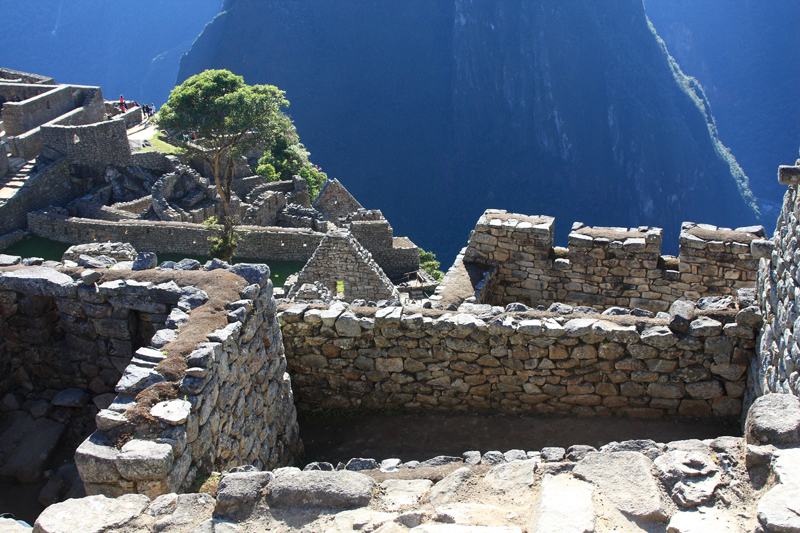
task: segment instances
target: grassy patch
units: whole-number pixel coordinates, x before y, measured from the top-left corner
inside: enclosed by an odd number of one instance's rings
[[[185,149],[174,146],[167,143],[162,140],[163,132],[157,132],[152,139],[149,140],[152,146],[144,148],[141,152],[149,152],[156,151],[167,154],[172,154],[181,155],[187,152]]]
[[[214,475],[198,472],[192,484],[190,491],[192,493],[206,493],[216,498],[219,483],[221,479],[221,475]]]

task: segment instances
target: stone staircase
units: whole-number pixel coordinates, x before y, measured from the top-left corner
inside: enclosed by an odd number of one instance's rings
[[[26,161],[25,159],[9,156],[9,171],[7,175],[0,179],[0,201],[6,200],[14,196],[19,189],[22,188],[29,177],[33,172],[33,168],[35,164],[35,160]]]

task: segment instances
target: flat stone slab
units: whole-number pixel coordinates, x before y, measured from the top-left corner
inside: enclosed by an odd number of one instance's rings
[[[662,494],[656,481],[651,473],[653,462],[640,452],[623,451],[608,453],[590,453],[574,467],[573,474],[580,479],[593,483],[603,494],[609,498],[620,511],[634,518],[644,521],[664,521],[670,516],[661,499]]]
[[[39,296],[72,297],[76,295],[78,284],[70,276],[45,267],[32,267],[4,273],[0,277],[0,287],[31,295]]]
[[[397,514],[363,509],[344,511],[339,513],[334,516],[333,527],[325,531],[325,533],[352,533],[355,531],[374,531],[387,523],[389,523],[396,518]]]
[[[678,512],[671,518],[667,528],[667,533],[739,533],[743,530],[734,523],[733,517],[720,510],[712,508],[704,508],[696,511],[686,512]]]
[[[779,483],[800,485],[800,448],[794,448],[779,451],[772,465],[772,469]]]
[[[745,428],[745,436],[748,443],[761,445],[765,444],[784,445],[800,444],[800,398],[787,394],[768,394],[757,399],[750,408],[747,416]]]
[[[504,526],[518,515],[515,512],[492,505],[481,504],[477,503],[453,503],[436,508],[432,519],[437,522],[461,525],[466,525],[490,527]]]
[[[501,464],[494,467],[488,472],[484,478],[483,483],[489,487],[493,491],[499,493],[516,493],[528,491],[534,482],[534,472],[537,466],[540,462],[535,459],[521,461],[516,461],[512,463]]]
[[[566,473],[558,476],[545,476],[542,482],[537,499],[534,505],[529,531],[531,533],[593,533],[596,518],[592,496],[595,489],[591,484],[574,478]]]
[[[386,480],[379,485],[382,492],[380,499],[384,504],[387,510],[394,511],[398,511],[416,505],[426,496],[433,485],[432,481],[425,479],[419,479],[415,480]]]
[[[79,499],[73,499],[47,507],[38,518],[34,526],[34,533],[102,533],[123,527],[141,515],[150,503],[148,496],[137,494],[128,494],[115,499],[102,496],[91,496]]]
[[[191,405],[187,400],[173,400],[161,402],[152,407],[150,412],[155,418],[170,425],[180,425],[185,423],[191,412]]]
[[[369,477],[357,472],[345,471],[327,472],[317,471],[299,472],[279,473],[274,481],[270,482],[269,506],[274,507],[310,507],[317,506],[347,509],[367,506],[371,500],[376,487],[375,482]]]
[[[719,470],[708,453],[689,452],[677,450],[668,452],[658,457],[654,462],[661,478],[669,487],[687,478],[709,475]]]
[[[774,533],[800,533],[800,483],[795,485],[780,484],[772,489],[760,500],[757,510],[758,520],[767,531]]]
[[[53,406],[60,406],[78,408],[85,406],[88,402],[89,397],[87,393],[78,388],[73,387],[59,391],[53,398],[51,402]]]
[[[437,505],[446,503],[458,490],[464,482],[474,475],[471,469],[464,467],[453,472],[438,482],[431,488],[428,499],[432,505]]]

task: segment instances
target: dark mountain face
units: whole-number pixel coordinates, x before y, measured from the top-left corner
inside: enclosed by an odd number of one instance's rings
[[[728,145],[750,178],[751,187],[758,198],[767,225],[773,227],[780,208],[785,187],[779,185],[775,177],[777,165],[795,162],[800,137],[800,49],[797,40],[797,22],[800,18],[800,2],[785,0],[761,2],[749,0],[645,0],[647,14],[684,72],[699,79],[711,101],[721,140]]]
[[[272,83],[287,91],[293,117],[315,163],[344,183],[366,208],[382,208],[398,234],[407,235],[425,248],[433,248],[447,264],[464,244],[479,215],[487,208],[557,216],[557,239],[562,243],[573,220],[595,225],[657,225],[665,228],[665,251],[676,251],[679,226],[685,220],[735,226],[753,222],[756,217],[744,175],[716,137],[703,91],[680,72],[649,25],[640,0],[569,1],[557,0],[403,0],[353,0],[342,4],[319,0],[229,0],[182,60],[178,82],[207,68],[226,68],[244,76],[248,83]]]
[[[123,92],[127,98],[160,104],[166,100],[174,84],[180,58],[190,47],[205,25],[219,10],[222,0],[131,0],[124,2],[111,2],[99,0],[38,0],[32,1],[0,0],[0,48],[3,52],[0,66],[54,77],[57,82],[101,86],[107,99],[113,99]]]

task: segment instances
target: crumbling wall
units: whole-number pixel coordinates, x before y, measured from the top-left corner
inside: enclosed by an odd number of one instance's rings
[[[340,304],[325,308],[301,304],[281,307],[280,319],[299,410],[345,409],[495,410],[510,413],[567,413],[590,416],[613,414],[652,418],[668,415],[710,416],[736,416],[741,413],[747,369],[754,352],[754,340],[760,319],[755,309],[712,313],[686,313],[670,321],[607,316],[602,317],[511,314],[493,318],[466,313],[422,312],[395,307],[348,310]]]
[[[755,286],[758,263],[752,256],[749,244],[765,234],[763,227],[740,228],[735,231],[702,224],[686,223],[682,226],[679,257],[660,256],[662,233],[660,228],[589,228],[577,223],[569,236],[569,248],[553,248],[553,218],[513,214],[489,209],[481,218],[472,234],[463,261],[496,268],[491,285],[493,292],[481,292],[480,297],[485,303],[500,304],[519,302],[534,305],[567,302],[604,309],[614,306],[643,308],[655,312],[666,311],[672,302],[680,298],[697,299],[703,296],[729,295],[742,288]]]
[[[261,226],[276,226],[278,221],[277,215],[279,210],[283,209],[286,205],[285,195],[281,192],[265,191],[252,201],[247,209],[243,222],[243,224]]]
[[[761,312],[764,317],[764,325],[758,340],[758,354],[751,371],[751,387],[754,398],[769,393],[784,393],[800,396],[800,340],[797,336],[800,331],[798,316],[800,309],[800,256],[798,252],[798,221],[800,217],[800,199],[797,194],[800,183],[800,166],[786,166],[779,169],[780,184],[788,185],[774,235],[770,241],[759,241],[753,244],[760,259],[757,290]]]
[[[123,222],[113,222],[69,217],[55,210],[28,213],[27,217],[29,230],[35,234],[55,241],[73,244],[92,242],[130,242],[138,251],[206,256],[210,246],[207,238],[213,234],[201,225],[176,222],[127,221]],[[268,261],[308,261],[322,240],[324,234],[302,229],[280,228],[267,228],[243,225],[240,229],[246,232],[237,249],[237,256]]]

